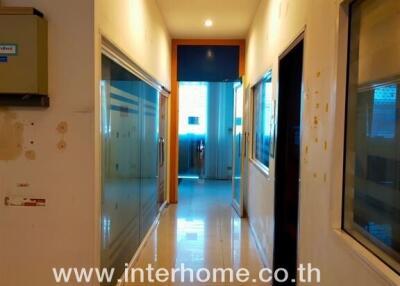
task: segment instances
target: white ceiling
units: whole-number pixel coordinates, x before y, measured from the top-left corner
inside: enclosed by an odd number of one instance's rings
[[[260,0],[156,0],[162,13],[172,38],[199,38],[244,39],[251,24]],[[205,28],[204,21],[209,18],[213,20],[214,24],[211,28]]]

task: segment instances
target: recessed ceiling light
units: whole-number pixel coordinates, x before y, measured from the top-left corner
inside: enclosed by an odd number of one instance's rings
[[[212,27],[213,25],[213,21],[211,19],[207,19],[207,21],[206,19],[204,23],[205,27]]]

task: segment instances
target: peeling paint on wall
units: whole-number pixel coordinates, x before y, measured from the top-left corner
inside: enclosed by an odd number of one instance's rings
[[[63,151],[65,150],[67,145],[65,141],[64,140],[60,140],[57,145],[58,150]]]
[[[63,121],[59,123],[57,127],[57,130],[60,134],[64,134],[68,132],[68,126],[67,122]]]
[[[62,135],[60,140],[57,144],[57,148],[59,151],[63,151],[66,149],[67,145],[66,140],[65,142],[64,136],[68,131],[68,123],[64,121],[62,121],[57,125],[56,129],[58,133]]]
[[[11,196],[12,197],[6,196],[4,202],[5,206],[14,207],[45,207],[46,205],[46,199],[40,198],[27,198],[23,197]]]
[[[0,161],[9,161],[17,159],[22,153],[23,137],[24,125],[20,122],[17,121],[17,116],[15,112],[10,112],[8,109],[4,108],[0,110]]]
[[[28,183],[18,183],[17,186],[19,188],[26,188],[30,186],[30,184]]]
[[[35,160],[36,158],[36,152],[33,150],[29,150],[25,152],[25,155],[26,159],[31,160]]]
[[[318,118],[317,116],[314,116],[314,127],[317,127],[318,123],[319,123]]]

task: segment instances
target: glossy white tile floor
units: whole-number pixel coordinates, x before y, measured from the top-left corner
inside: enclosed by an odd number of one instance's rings
[[[179,187],[179,204],[169,206],[161,217],[160,222],[143,249],[134,267],[146,267],[149,263],[155,268],[166,268],[179,267],[183,262],[186,268],[190,267],[194,269],[220,267],[237,269],[243,267],[248,269],[254,277],[258,277],[259,270],[263,267],[250,232],[246,219],[240,219],[231,206],[231,183],[227,181],[206,181],[202,184],[197,180],[183,180]],[[144,285],[238,285],[241,283],[218,283],[182,282],[152,283],[148,282]],[[244,285],[265,285],[265,284],[248,282]],[[141,285],[137,283],[127,285]]]

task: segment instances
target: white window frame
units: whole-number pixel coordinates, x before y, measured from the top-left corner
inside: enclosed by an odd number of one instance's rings
[[[340,156],[332,156],[330,172],[331,180],[331,202],[330,206],[331,216],[331,226],[335,234],[337,241],[352,252],[356,258],[367,265],[368,267],[391,285],[400,285],[400,276],[391,268],[373,253],[342,229],[343,209],[343,198],[344,194],[343,183],[344,154],[345,148],[345,120],[347,92],[347,82],[349,22],[350,17],[349,12],[350,4],[359,0],[340,0],[338,6],[336,40],[336,58],[335,75],[336,97],[333,106],[332,119],[334,126],[332,140],[332,154],[340,154]]]

